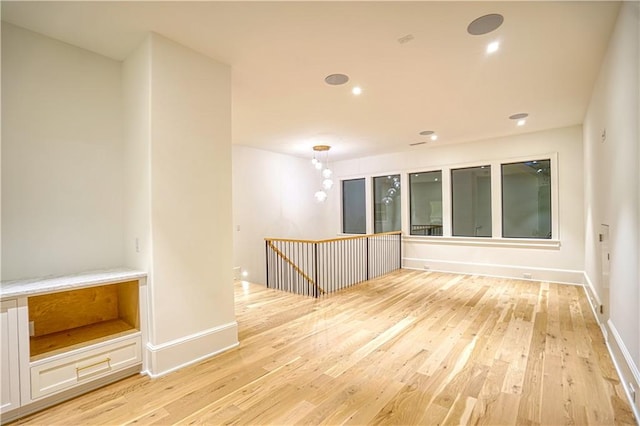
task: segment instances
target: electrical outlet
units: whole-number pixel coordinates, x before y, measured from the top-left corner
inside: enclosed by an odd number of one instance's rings
[[[424,270],[430,270],[430,266],[426,265],[424,265]]]
[[[629,382],[629,389],[631,396],[633,402],[636,403],[636,390],[633,384],[634,383]]]
[[[599,304],[599,308],[600,314],[603,314],[604,312],[602,303],[600,306]]]
[[[135,238],[135,249],[136,253],[139,253],[140,252],[139,243],[139,238]]]
[[[523,276],[526,279],[532,279],[532,274],[530,273],[524,273]]]

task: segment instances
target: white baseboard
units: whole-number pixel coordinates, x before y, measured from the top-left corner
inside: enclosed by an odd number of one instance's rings
[[[640,396],[640,374],[638,369],[615,326],[610,319],[606,323],[603,323],[603,318],[599,313],[599,308],[601,304],[600,297],[586,271],[584,274],[584,289],[595,318],[603,334],[608,351],[613,363],[637,422],[640,422],[640,405],[638,399]],[[634,403],[628,383],[632,383],[638,394]],[[610,335],[614,339],[609,339]]]
[[[609,319],[607,322],[607,327],[613,339],[607,340],[607,345],[615,367],[635,416],[636,422],[640,422],[640,402],[638,399],[640,396],[640,373],[638,368],[625,345],[613,322]],[[636,400],[634,403],[629,384],[632,382],[636,392]]]
[[[583,283],[584,281],[585,287],[590,293],[590,297],[593,297],[594,300],[590,300],[590,302],[594,302],[598,307],[602,304],[602,302],[599,295],[594,286],[591,280],[586,272],[584,272]]]
[[[540,281],[546,281],[576,285],[583,285],[584,277],[584,272],[580,271],[535,267],[478,263],[440,260],[432,259],[408,258],[403,258],[403,268],[410,269],[458,273],[531,280]]]
[[[147,343],[146,348],[148,353],[149,365],[145,373],[154,378],[162,376],[230,349],[238,345],[237,322],[233,321],[229,323],[158,345]]]
[[[586,272],[584,274],[584,290],[588,301],[594,316],[601,330],[606,341],[608,341],[608,331],[606,325],[602,321],[603,317],[600,311],[602,304],[600,297],[593,284]]]

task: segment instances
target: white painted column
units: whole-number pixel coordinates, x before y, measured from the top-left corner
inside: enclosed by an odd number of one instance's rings
[[[127,170],[127,200],[132,204],[127,213],[127,258],[131,265],[148,271],[148,303],[147,370],[151,375],[158,376],[237,345],[237,324],[234,316],[232,261],[231,146],[231,86],[230,67],[153,33],[125,63]]]

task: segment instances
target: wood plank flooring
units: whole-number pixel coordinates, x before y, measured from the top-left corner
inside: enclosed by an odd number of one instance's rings
[[[18,421],[17,424],[117,424],[136,425],[159,424],[302,424],[509,424],[516,425],[597,424],[636,424],[582,288],[576,286],[430,272],[401,270],[318,300],[267,289],[262,286],[236,283],[235,290],[240,347],[156,380],[137,375]]]

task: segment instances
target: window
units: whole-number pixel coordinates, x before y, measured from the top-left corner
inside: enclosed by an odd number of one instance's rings
[[[366,212],[365,189],[365,178],[360,179],[346,180],[342,181],[342,188],[343,228],[342,232],[346,234],[366,234]]]
[[[442,171],[433,171],[431,172],[413,173],[409,175],[410,197],[410,235],[427,235],[431,236],[435,235],[442,236]]]
[[[551,229],[551,184],[550,159],[506,164],[502,164],[501,168],[502,182],[502,225],[503,237],[510,238],[539,238],[550,239],[552,235]]]
[[[452,232],[454,236],[481,237],[492,237],[491,196],[491,166],[486,166],[474,167],[451,170],[452,202]]]
[[[374,177],[373,181],[374,197],[374,233],[401,231],[401,188],[400,175],[388,175],[390,176]]]

